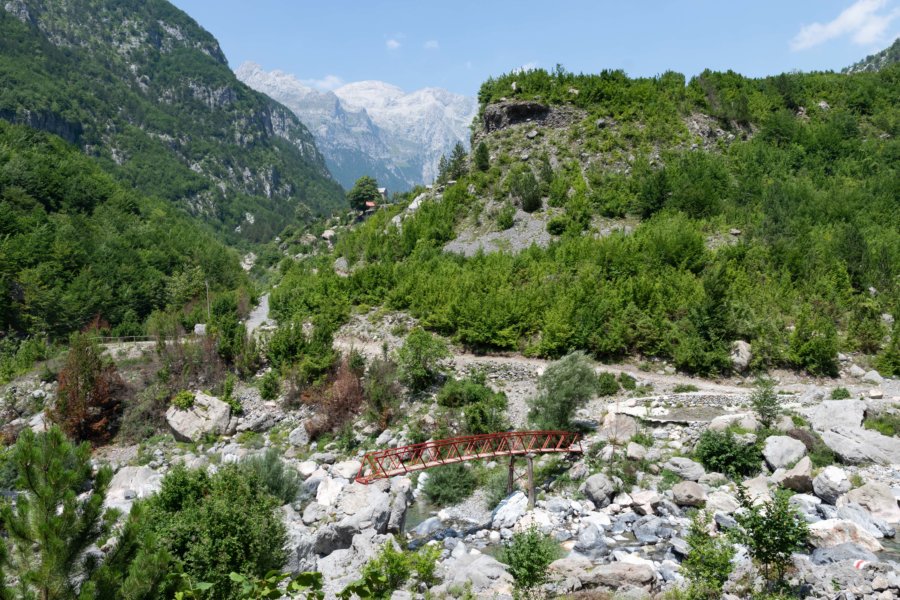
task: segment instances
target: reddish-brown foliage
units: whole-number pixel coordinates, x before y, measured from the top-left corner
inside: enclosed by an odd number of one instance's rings
[[[338,429],[360,413],[365,399],[362,385],[359,378],[353,371],[345,358],[341,363],[336,372],[330,386],[319,398],[317,415],[305,425],[310,436],[313,440],[326,432],[334,431]]]

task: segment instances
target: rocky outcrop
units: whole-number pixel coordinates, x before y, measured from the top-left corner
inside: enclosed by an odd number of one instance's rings
[[[700,477],[704,475],[705,471],[702,465],[690,459],[683,457],[673,457],[664,464],[663,468],[672,471],[684,479],[692,481],[698,481]]]
[[[839,497],[851,489],[851,484],[845,472],[840,468],[833,466],[828,466],[813,479],[813,487],[814,493],[826,503],[834,505]]]
[[[815,430],[819,431],[825,444],[837,454],[846,463],[857,463],[900,464],[900,438],[884,436],[876,431],[862,428],[862,422],[868,409],[867,404],[859,400],[827,400],[808,411],[811,425]]]
[[[583,491],[587,498],[593,502],[595,506],[602,508],[609,505],[611,497],[614,491],[614,486],[612,482],[606,475],[598,473],[591,476],[583,483]]]
[[[890,523],[900,523],[900,506],[898,506],[898,499],[887,485],[874,482],[870,482],[848,492],[845,499],[849,502],[854,502],[864,507],[875,517]]]
[[[104,505],[108,508],[118,509],[125,513],[129,512],[134,501],[151,496],[161,489],[163,475],[147,466],[129,466],[121,469],[115,474],[110,482]]]
[[[826,519],[809,525],[809,543],[816,548],[829,548],[850,542],[871,552],[880,552],[883,548],[882,544],[862,527],[851,521],[839,519]]]
[[[214,397],[198,391],[194,396],[193,404],[189,409],[183,410],[171,405],[166,412],[166,421],[176,438],[181,441],[192,442],[197,442],[207,435],[221,435],[227,433],[231,415],[230,405]]]
[[[787,467],[796,463],[806,454],[806,446],[800,441],[791,437],[785,436],[771,436],[766,439],[762,452],[767,464],[774,469]]]

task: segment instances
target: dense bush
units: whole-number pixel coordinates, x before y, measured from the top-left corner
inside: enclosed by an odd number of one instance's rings
[[[429,476],[424,485],[424,492],[431,503],[440,506],[450,505],[461,501],[470,496],[477,486],[478,480],[473,470],[465,465],[457,463],[439,467],[429,471]]]
[[[848,389],[844,387],[840,387],[832,389],[830,396],[832,400],[837,400],[850,399],[851,395]]]
[[[513,576],[516,587],[523,591],[527,592],[536,588],[548,580],[549,576],[547,567],[562,554],[560,547],[551,537],[533,527],[525,531],[514,533],[512,538],[502,550],[500,559],[509,566],[509,572]]]
[[[414,391],[420,391],[432,383],[438,373],[439,367],[439,361],[450,354],[444,341],[421,328],[417,327],[408,334],[404,343],[397,352],[397,361],[403,381]]]
[[[390,598],[393,592],[405,585],[414,575],[417,582],[426,586],[432,586],[436,583],[435,574],[437,561],[441,554],[441,547],[436,544],[425,545],[415,553],[396,548],[394,541],[388,541],[382,547],[378,554],[363,567],[360,579],[352,583],[339,593],[339,597],[344,598],[354,597],[384,599]]]
[[[265,400],[275,400],[278,396],[281,390],[281,382],[279,374],[277,370],[270,370],[260,379],[259,384],[260,395]]]
[[[228,576],[232,572],[254,577],[262,577],[270,571],[280,569],[285,562],[286,530],[277,509],[281,502],[273,497],[259,477],[238,465],[222,466],[214,476],[199,470],[190,471],[178,466],[169,472],[163,481],[161,491],[147,501],[148,520],[163,545],[192,580],[213,583],[208,597],[212,600],[236,599],[240,586]]]
[[[611,396],[616,394],[620,391],[620,386],[616,379],[615,375],[609,372],[601,372],[598,377],[598,382],[597,393],[601,396]]]
[[[565,429],[569,427],[572,417],[577,409],[585,404],[597,391],[598,381],[591,362],[583,352],[573,352],[549,365],[539,379],[537,394],[529,399],[529,420],[539,427],[549,429]]]
[[[733,567],[731,561],[735,554],[735,549],[731,542],[723,535],[711,536],[709,530],[712,520],[711,514],[702,510],[694,513],[686,539],[689,550],[681,564],[681,572],[689,582],[688,597],[697,600],[716,600],[721,597],[723,586],[728,579]]]
[[[762,427],[766,429],[772,428],[781,411],[781,406],[775,390],[775,382],[768,378],[759,378],[755,384],[755,388],[750,397],[751,406],[756,414]]]
[[[758,444],[749,444],[738,441],[730,430],[722,432],[707,429],[701,435],[694,449],[694,456],[707,470],[722,473],[733,476],[742,476],[753,475],[761,469],[762,456]]]
[[[400,400],[401,389],[398,381],[397,366],[387,355],[372,360],[369,366],[364,386],[364,390],[367,406],[367,413],[370,418],[383,428],[389,425],[396,413]]]
[[[265,487],[269,494],[286,504],[292,503],[297,497],[300,486],[300,475],[295,469],[286,467],[280,456],[280,452],[274,448],[268,448],[264,454],[245,458],[240,463],[241,468],[252,478],[256,478]]]
[[[195,399],[194,394],[186,390],[182,390],[172,397],[171,405],[180,410],[188,410],[193,407]]]

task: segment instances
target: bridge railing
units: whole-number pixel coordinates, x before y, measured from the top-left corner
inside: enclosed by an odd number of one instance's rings
[[[513,431],[444,439],[370,452],[365,455],[356,478],[357,482],[367,484],[373,481],[444,465],[472,460],[510,456],[549,453],[582,453],[581,434],[567,431]]]

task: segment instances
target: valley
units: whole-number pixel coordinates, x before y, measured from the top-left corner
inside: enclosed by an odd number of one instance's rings
[[[217,39],[186,12],[164,0],[10,0],[0,9],[0,599],[207,600],[309,599],[888,600],[900,597],[900,137],[898,42],[845,68],[748,77],[730,70],[634,76],[613,68],[580,73],[529,65],[488,74],[472,97],[406,79],[416,64],[440,83],[475,68],[473,61],[441,62],[457,45],[410,29],[376,39],[383,56],[372,75],[355,76],[372,56],[353,56],[343,77],[312,80],[259,64],[273,62],[270,47]],[[580,440],[554,453],[460,461],[440,440],[525,431],[545,440]],[[428,467],[382,479],[369,453],[404,447],[398,465],[429,461]],[[258,41],[247,16],[238,40]],[[319,73],[341,54],[321,52]],[[390,64],[405,87],[387,84]]]

